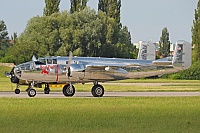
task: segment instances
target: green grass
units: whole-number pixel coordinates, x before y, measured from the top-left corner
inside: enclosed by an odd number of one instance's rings
[[[200,91],[200,84],[182,84],[172,85],[154,86],[141,86],[129,85],[119,84],[115,83],[117,84],[107,85],[103,85],[105,89],[105,91],[110,92],[185,92],[183,91],[187,92]],[[93,84],[84,84],[86,85],[79,84],[75,84],[75,87],[77,91],[83,92],[90,91],[91,87],[92,89]],[[52,90],[60,90],[57,88],[52,88]]]
[[[0,77],[5,77],[4,73],[6,72],[4,71],[10,72],[12,68],[11,67],[1,66],[0,67]]]
[[[140,133],[166,133],[177,132],[186,133],[190,132],[195,133],[200,131],[200,97],[153,97],[148,97],[134,98],[124,97],[122,98],[77,98],[49,99],[29,98],[31,99],[8,98],[0,98],[0,132],[4,132],[9,133],[14,132],[18,133],[27,132],[41,132],[39,133],[47,132],[51,133],[68,132],[75,132],[79,133],[86,132],[86,133],[95,132],[99,133],[106,132],[108,133],[113,132],[117,132],[122,133],[127,132],[131,133],[135,132]]]
[[[115,81],[111,81],[114,83],[199,83],[200,85],[200,81],[198,80],[179,80],[167,79],[157,78],[155,79],[130,79]]]

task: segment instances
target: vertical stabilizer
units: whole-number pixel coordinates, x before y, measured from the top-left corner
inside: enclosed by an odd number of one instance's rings
[[[141,43],[140,41],[140,46],[138,54],[138,58],[136,59],[141,60],[155,60],[155,46],[151,41],[147,42],[146,41],[142,41]]]
[[[32,61],[37,61],[36,57],[35,56],[34,54],[32,57]]]
[[[173,64],[174,68],[181,69],[186,69],[190,67],[191,65],[191,52],[192,48],[190,43],[185,41],[177,41],[175,47],[175,49],[173,59]]]

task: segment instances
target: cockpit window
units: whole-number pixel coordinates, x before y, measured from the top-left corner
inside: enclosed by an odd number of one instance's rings
[[[44,65],[47,64],[40,61],[35,61],[35,64],[38,65]]]
[[[46,60],[43,58],[39,58],[39,62],[42,62],[45,66],[46,64]]]

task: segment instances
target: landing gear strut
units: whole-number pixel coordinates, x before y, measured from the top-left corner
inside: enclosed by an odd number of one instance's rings
[[[50,91],[49,84],[45,84],[44,93],[45,94],[49,94]]]
[[[96,82],[95,80],[94,85],[92,88],[91,92],[94,97],[102,97],[104,94],[104,89],[102,85],[99,85],[97,81]]]
[[[18,83],[15,90],[15,94],[20,94],[19,84]]]

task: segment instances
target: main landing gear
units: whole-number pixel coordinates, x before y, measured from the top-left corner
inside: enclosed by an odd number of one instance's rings
[[[72,84],[68,84],[64,86],[63,89],[63,94],[66,96],[73,96],[75,93],[75,88]]]
[[[34,97],[36,94],[36,90],[34,88],[33,90],[34,82],[30,83],[29,82],[29,86],[26,91],[27,91],[28,96],[30,97]]]
[[[91,92],[94,97],[102,97],[104,94],[104,90],[103,86],[98,84],[98,82],[94,82],[94,86],[92,87]],[[67,97],[72,97],[75,93],[75,87],[73,85],[69,84],[68,84],[64,86],[63,89],[63,94]]]
[[[95,80],[94,85],[91,90],[91,94],[95,97],[102,97],[104,94],[104,89],[102,85],[98,84],[97,80],[96,82]],[[70,97],[74,96],[75,92],[75,87],[71,84],[67,84],[63,87],[63,91],[62,89],[64,96],[69,97]],[[34,82],[30,83],[29,84],[29,85],[26,91],[27,91],[28,96],[31,97],[37,96],[36,95],[36,90],[32,87],[34,87]],[[44,92],[45,94],[49,94],[50,91],[49,84],[46,83],[45,85]],[[17,84],[17,86],[15,90],[15,94],[19,94],[20,93],[19,84]]]
[[[96,82],[95,80],[94,85],[91,90],[92,95],[95,97],[102,97],[104,94],[104,89],[102,85],[98,84],[97,80]]]

